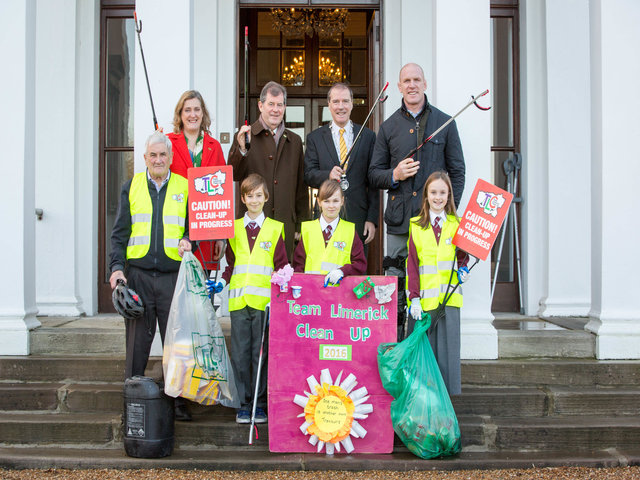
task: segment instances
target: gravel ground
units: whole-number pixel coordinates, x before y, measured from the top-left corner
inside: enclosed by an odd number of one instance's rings
[[[335,471],[325,472],[286,472],[280,471],[258,472],[225,472],[172,470],[166,469],[140,470],[66,470],[62,469],[36,470],[0,470],[0,478],[8,480],[21,479],[51,479],[80,480],[141,479],[220,480],[238,480],[242,479],[261,480],[336,480],[340,479],[359,480],[405,479],[418,480],[507,480],[515,479],[522,480],[567,480],[582,479],[605,480],[640,480],[640,467],[608,468],[562,467],[562,468],[478,470],[408,472],[378,471],[354,472]]]

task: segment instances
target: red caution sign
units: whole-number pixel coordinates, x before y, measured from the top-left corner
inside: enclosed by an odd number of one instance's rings
[[[486,260],[497,237],[513,198],[512,194],[495,186],[479,178],[466,209],[460,220],[460,225],[452,241],[457,247],[482,260]]]
[[[234,236],[234,196],[232,166],[219,166],[217,167],[204,167],[190,168],[188,172],[189,194],[189,237],[194,240],[226,239]]]

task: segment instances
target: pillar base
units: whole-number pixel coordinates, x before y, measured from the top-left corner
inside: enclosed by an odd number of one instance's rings
[[[498,359],[498,333],[492,324],[493,316],[491,315],[486,318],[464,319],[461,320],[461,359]]]
[[[73,297],[49,297],[41,299],[39,297],[37,304],[39,315],[46,316],[71,316],[76,317],[85,315],[86,312],[81,308],[81,302],[78,298],[71,296]]]
[[[30,338],[29,331],[42,325],[36,318],[36,311],[27,313],[24,317],[8,317],[0,318],[0,355],[16,355],[25,356],[30,354]]]
[[[596,358],[601,360],[610,359],[640,359],[640,325],[637,319],[602,319],[593,316],[584,329],[596,334]]]
[[[557,317],[585,317],[589,315],[590,307],[590,302],[583,299],[575,299],[553,298],[547,297],[542,303],[538,312],[538,316],[542,318]]]

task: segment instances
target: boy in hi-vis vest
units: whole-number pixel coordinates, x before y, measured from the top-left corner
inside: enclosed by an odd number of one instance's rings
[[[241,406],[236,415],[236,422],[243,424],[251,423],[251,413],[260,351],[265,310],[270,301],[272,271],[283,268],[288,262],[284,240],[284,224],[264,216],[263,207],[269,196],[267,183],[263,177],[257,174],[251,174],[241,183],[241,201],[248,207],[244,217],[235,221],[235,236],[228,241],[229,247],[226,251],[227,266],[220,281],[213,288],[217,294],[228,284],[229,288],[229,307],[231,322],[231,358]],[[255,423],[266,423],[267,383],[267,361],[268,329],[265,333],[265,340],[255,418]]]

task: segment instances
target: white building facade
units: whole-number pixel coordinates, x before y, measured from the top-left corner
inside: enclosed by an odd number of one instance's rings
[[[521,0],[514,3],[518,13],[518,118],[523,165],[520,180],[520,232],[524,315],[545,317],[566,316],[590,317],[586,328],[597,336],[596,356],[601,359],[640,359],[640,280],[631,261],[640,230],[633,214],[639,204],[634,191],[640,175],[640,159],[634,147],[639,130],[640,98],[635,91],[640,72],[640,29],[640,3],[634,0]],[[0,291],[0,355],[29,355],[29,331],[39,326],[38,316],[96,315],[99,311],[100,259],[100,197],[105,179],[100,171],[101,85],[104,4],[97,0],[27,0],[0,4],[0,43],[5,53],[5,74],[0,77],[1,130],[7,139],[1,179],[5,200],[0,211],[5,233],[0,241],[7,260]],[[399,108],[401,97],[395,85],[402,65],[413,61],[425,68],[430,102],[452,115],[473,95],[496,84],[492,42],[492,6],[489,0],[382,0],[357,2],[346,7],[373,9],[377,31],[370,49],[379,60],[373,75],[378,83],[390,82],[388,99],[381,107],[382,120]],[[213,118],[212,133],[216,139],[237,129],[240,104],[241,9],[276,6],[270,2],[222,0],[137,0],[135,7],[144,27],[141,34],[158,123],[170,132],[175,102],[184,89],[197,89],[204,95]],[[462,357],[469,359],[497,359],[498,343],[490,297],[491,262],[480,262],[465,289],[465,305],[462,311]],[[486,112],[470,108],[457,121],[467,164],[467,180],[462,206],[466,205],[478,177],[496,183],[492,146],[496,109]],[[136,39],[130,125],[134,172],[143,170],[143,142],[151,132],[152,116],[139,47]],[[322,1],[293,1],[286,4],[313,8],[343,6]],[[223,143],[225,156],[231,144]]]

